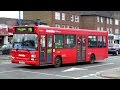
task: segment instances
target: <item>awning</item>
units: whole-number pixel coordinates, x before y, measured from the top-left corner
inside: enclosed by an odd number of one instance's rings
[[[8,30],[7,32],[7,28],[1,28],[0,31],[0,36],[4,36],[9,35]]]

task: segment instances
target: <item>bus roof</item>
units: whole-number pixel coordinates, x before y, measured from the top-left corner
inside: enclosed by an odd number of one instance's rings
[[[98,32],[102,34],[103,33],[107,33],[108,35],[108,32],[106,31],[101,31],[88,29],[79,29],[65,28],[51,27],[43,25],[36,26],[32,26],[28,25],[29,26],[13,26],[16,27],[34,27],[39,29],[39,32],[44,32],[45,34],[45,32],[48,33],[48,32],[45,31],[50,30],[52,30],[56,33],[61,33],[59,32],[64,33],[72,33],[72,34],[80,32],[82,33],[86,33],[97,34]],[[42,30],[43,30],[44,31],[42,31]],[[51,33],[51,32],[50,31],[50,33]]]
[[[77,29],[67,28],[63,28],[51,27],[40,27],[40,29],[49,30],[62,31],[67,32],[65,33],[72,32],[76,32],[76,33],[81,31],[82,32],[97,33],[99,33],[97,32],[102,33],[109,33],[106,31],[101,31],[88,29]]]

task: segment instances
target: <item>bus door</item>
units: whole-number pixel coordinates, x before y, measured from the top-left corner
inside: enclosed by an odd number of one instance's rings
[[[82,36],[78,36],[77,39],[77,62],[81,62],[85,61],[86,51],[86,38]]]
[[[51,35],[41,35],[40,38],[40,63],[43,64],[52,64],[52,51],[53,43],[52,45],[53,40],[53,36]]]
[[[45,63],[49,63],[52,64],[52,57],[53,53],[52,55],[53,50],[52,52],[53,48],[52,50],[53,46],[53,36],[51,35],[47,35],[47,52],[46,50],[47,56],[47,62]]]

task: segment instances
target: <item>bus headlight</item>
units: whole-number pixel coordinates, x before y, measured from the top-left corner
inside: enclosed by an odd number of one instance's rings
[[[16,58],[12,56],[11,58],[13,59]]]
[[[36,57],[36,55],[31,55],[31,60],[34,61]]]
[[[36,58],[36,55],[31,55],[31,58]]]

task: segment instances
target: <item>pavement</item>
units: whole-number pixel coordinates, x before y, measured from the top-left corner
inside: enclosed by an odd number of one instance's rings
[[[10,61],[11,57],[11,55],[0,55],[0,61]]]
[[[96,75],[105,79],[120,79],[120,67],[112,69],[111,69],[98,72]]]
[[[96,75],[105,79],[120,79],[120,67],[112,69],[101,71],[96,73]],[[10,62],[11,58],[11,56],[9,55],[0,55],[0,62],[7,62],[5,61]]]

